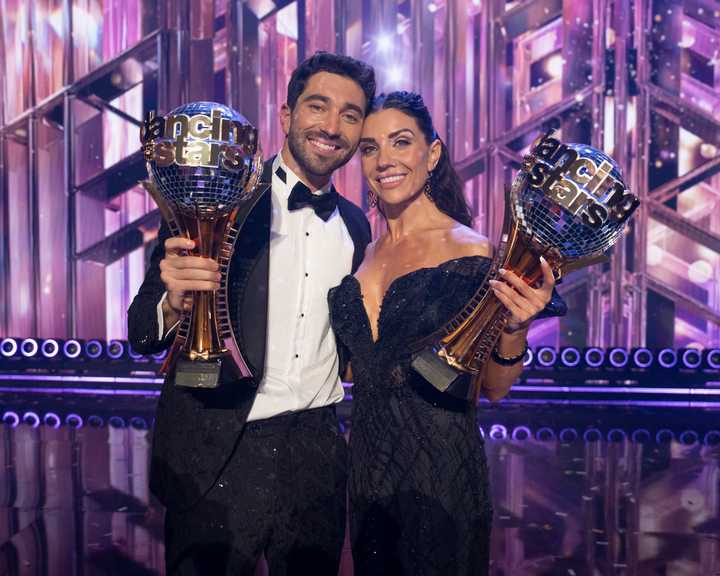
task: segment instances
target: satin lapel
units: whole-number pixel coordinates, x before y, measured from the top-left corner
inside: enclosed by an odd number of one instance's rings
[[[269,263],[269,248],[271,213],[271,180],[272,158],[264,166],[263,173],[259,185],[266,188],[255,204],[244,214],[232,261],[230,275],[230,299],[236,311],[233,326],[238,343],[249,364],[254,377],[255,385],[259,384],[264,372],[268,301]]]

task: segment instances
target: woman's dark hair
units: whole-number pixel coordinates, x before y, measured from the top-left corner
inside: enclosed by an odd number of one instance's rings
[[[374,70],[371,66],[363,62],[347,56],[330,53],[322,51],[318,51],[310,57],[303,61],[293,72],[288,85],[287,102],[288,107],[293,109],[299,97],[303,92],[310,77],[320,72],[328,72],[349,78],[358,84],[364,92],[366,99],[366,114],[375,95],[376,85]]]
[[[464,195],[462,182],[451,163],[446,145],[441,139],[441,155],[435,168],[430,174],[430,182],[433,201],[440,210],[462,224],[472,227],[473,223],[472,213]],[[428,145],[439,138],[434,128],[430,114],[421,96],[416,93],[405,91],[397,91],[387,94],[381,94],[373,100],[369,114],[387,109],[396,109],[415,119]]]

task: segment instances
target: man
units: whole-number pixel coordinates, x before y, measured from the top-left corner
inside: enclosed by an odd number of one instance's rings
[[[236,336],[254,377],[234,382],[225,375],[219,389],[201,390],[176,387],[171,378],[166,379],[158,405],[153,443],[151,489],[167,507],[165,528],[167,574],[253,574],[259,556],[264,553],[272,574],[337,575],[345,527],[346,448],[333,408],[343,397],[336,343],[328,322],[327,291],[359,266],[370,237],[370,227],[362,211],[336,193],[331,182],[331,173],[349,160],[357,148],[364,117],[376,89],[373,69],[355,59],[319,52],[295,69],[288,86],[288,96],[279,118],[286,136],[281,152],[265,164],[262,181],[272,185],[250,213],[238,239],[230,268],[230,298]],[[216,261],[180,254],[193,247],[192,241],[171,237],[163,224],[148,273],[128,313],[130,342],[139,353],[154,353],[170,345],[189,291],[218,289],[219,275]]]

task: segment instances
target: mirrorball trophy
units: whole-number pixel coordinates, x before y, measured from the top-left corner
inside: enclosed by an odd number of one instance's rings
[[[221,277],[219,291],[193,291],[191,312],[183,314],[176,336],[161,372],[175,371],[175,385],[195,388],[213,388],[218,387],[221,367],[225,364],[238,378],[252,375],[234,336],[228,306],[228,273],[235,244],[243,219],[268,187],[258,185],[262,171],[262,156],[257,131],[243,116],[225,105],[211,102],[194,102],[177,107],[165,117],[150,113],[144,123],[140,136],[150,179],[143,184],[157,204],[173,235],[193,240],[196,248],[189,254],[218,260]]]
[[[510,314],[490,288],[488,280],[497,278],[499,268],[513,271],[529,285],[534,285],[543,277],[538,256],[543,254],[557,279],[566,272],[608,260],[603,254],[621,237],[627,221],[639,204],[639,199],[627,190],[618,166],[609,156],[590,146],[578,144],[564,144],[552,136],[552,130],[537,139],[533,144],[510,188],[506,193],[504,225],[498,252],[483,283],[467,305],[441,330],[416,344],[412,367],[439,390],[461,398],[476,400],[480,394],[482,370],[499,338]]]

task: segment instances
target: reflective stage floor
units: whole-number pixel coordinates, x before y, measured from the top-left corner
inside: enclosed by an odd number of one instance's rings
[[[490,464],[495,511],[492,562],[492,575],[633,575],[702,576],[720,574],[720,410],[682,407],[585,406],[542,404],[481,405],[480,414]],[[5,466],[0,478],[0,575],[163,575],[162,510],[148,493],[149,430],[151,426],[155,397],[63,399],[23,395],[1,395],[5,425],[0,427],[0,456]],[[348,548],[341,570],[342,575],[352,574]]]

